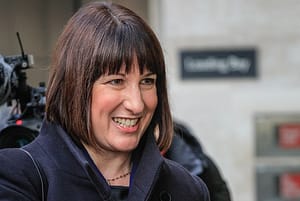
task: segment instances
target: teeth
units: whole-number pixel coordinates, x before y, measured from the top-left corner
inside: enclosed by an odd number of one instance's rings
[[[136,125],[138,121],[138,119],[131,119],[117,118],[113,118],[113,121],[119,124],[120,126],[125,127],[132,127]]]

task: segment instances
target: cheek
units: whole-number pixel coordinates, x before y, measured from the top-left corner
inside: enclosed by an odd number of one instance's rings
[[[156,109],[158,101],[158,99],[157,95],[156,90],[148,94],[147,95],[144,100],[146,105],[147,105],[147,107],[148,109],[153,111],[153,113],[155,109]]]
[[[93,117],[96,117],[100,115],[98,114],[105,114],[112,109],[117,101],[115,96],[108,92],[108,94],[105,90],[99,89],[97,87],[92,91],[91,108],[91,113]]]

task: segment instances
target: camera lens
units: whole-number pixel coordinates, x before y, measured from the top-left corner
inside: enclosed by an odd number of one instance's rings
[[[9,126],[3,129],[0,133],[0,148],[18,148],[23,146],[29,143],[38,135],[38,131],[33,130],[23,126],[13,125],[14,126]]]

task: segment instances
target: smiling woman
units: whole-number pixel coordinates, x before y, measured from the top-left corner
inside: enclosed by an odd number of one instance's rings
[[[171,145],[173,132],[172,119],[168,99],[164,58],[161,47],[155,35],[148,25],[138,16],[130,10],[120,5],[103,2],[94,2],[86,5],[73,15],[66,25],[58,40],[53,56],[49,81],[46,96],[46,117],[38,137],[32,142],[24,147],[26,155],[17,148],[0,150],[0,200],[41,200],[44,196],[48,201],[67,200],[109,200],[113,201],[124,200],[132,201],[185,200],[209,201],[208,190],[200,178],[191,175],[188,171],[178,164],[165,159],[160,154]]]

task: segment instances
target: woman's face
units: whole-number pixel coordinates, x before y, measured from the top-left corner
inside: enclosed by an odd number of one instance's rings
[[[135,56],[132,65],[132,70],[126,74],[124,65],[117,74],[107,75],[103,75],[94,83],[92,91],[91,116],[92,126],[94,134],[96,137],[98,145],[104,150],[113,152],[117,151],[126,152],[131,151],[136,148],[140,140],[148,126],[154,114],[157,104],[156,74],[151,73],[145,69],[142,75],[140,74],[137,59]]]

